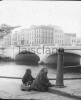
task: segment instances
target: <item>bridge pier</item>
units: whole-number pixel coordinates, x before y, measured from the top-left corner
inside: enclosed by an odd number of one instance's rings
[[[58,55],[57,62],[57,70],[56,83],[56,87],[60,87],[58,88],[63,87],[64,87],[63,77],[63,73],[64,63],[64,58],[63,53],[64,55],[64,49],[63,48],[59,48],[57,51]]]

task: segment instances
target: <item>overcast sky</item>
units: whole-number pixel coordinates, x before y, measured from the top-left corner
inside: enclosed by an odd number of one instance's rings
[[[30,27],[32,25],[48,25],[52,24],[53,25],[57,25],[61,26],[64,31],[64,32],[77,33],[78,36],[80,36],[81,30],[81,1],[28,1],[24,0],[18,1],[14,1],[14,0],[10,2],[10,0],[8,1],[5,0],[0,2],[0,24],[4,24],[3,23],[11,25],[20,25],[26,27]]]

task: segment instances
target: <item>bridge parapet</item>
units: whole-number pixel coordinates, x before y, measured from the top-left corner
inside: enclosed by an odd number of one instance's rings
[[[20,51],[26,50],[32,52],[36,54],[40,57],[40,59],[47,57],[55,53],[56,53],[59,48],[59,47],[51,46],[43,46],[45,45],[41,46],[39,45],[37,46],[23,46],[19,47],[21,46],[15,47],[16,46],[10,47],[9,47],[5,48],[4,46],[4,48],[0,47],[0,51],[4,51],[5,49],[5,51],[9,49],[7,48],[11,49],[9,48],[11,48],[13,53],[14,53],[14,56],[16,51],[16,55],[19,51],[20,48]],[[68,52],[80,55],[81,57],[81,47],[75,46],[70,47],[72,46],[63,46],[65,47],[60,47],[60,48],[64,48],[64,52]],[[14,49],[14,50],[13,51],[13,49]]]

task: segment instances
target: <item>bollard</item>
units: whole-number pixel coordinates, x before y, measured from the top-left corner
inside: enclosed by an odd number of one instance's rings
[[[64,59],[63,55],[64,53],[64,49],[63,48],[59,48],[57,51],[58,55],[57,56],[57,70],[56,83],[56,87],[64,87],[63,78],[63,73],[64,63]]]

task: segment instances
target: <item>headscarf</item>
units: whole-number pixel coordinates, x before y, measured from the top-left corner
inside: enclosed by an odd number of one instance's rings
[[[27,69],[26,72],[27,75],[31,75],[31,69]]]
[[[46,68],[42,68],[36,78],[38,79],[47,78],[48,69]]]
[[[48,88],[50,83],[48,77],[47,79],[47,75],[48,71],[47,68],[42,68],[37,76],[31,85],[32,90],[33,89],[36,89],[42,91],[40,90],[44,90],[44,88]]]
[[[23,77],[22,81],[25,85],[28,81],[31,81],[32,82],[34,78],[32,77],[31,73],[31,69],[27,69],[24,76]]]

